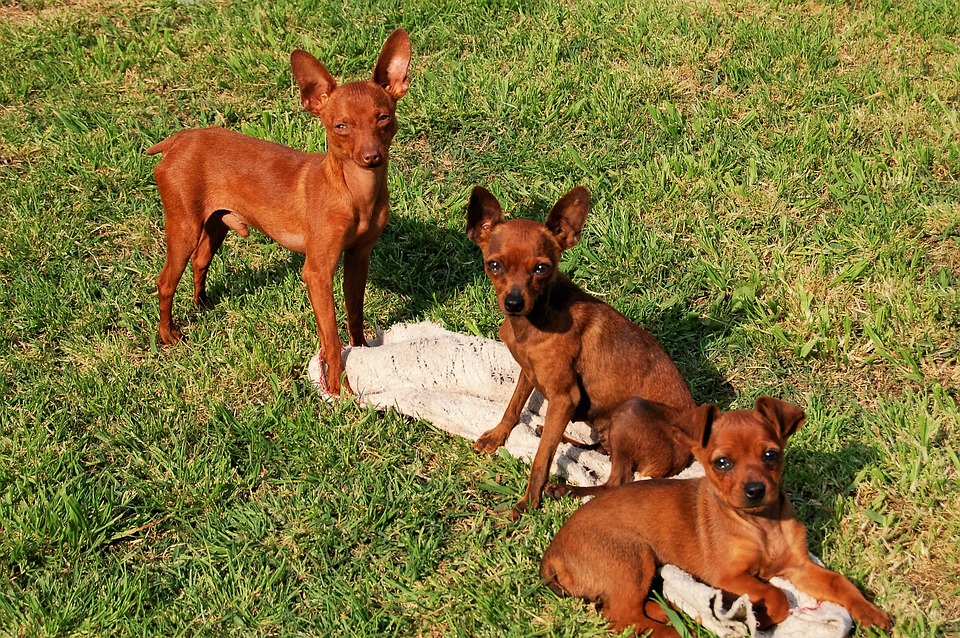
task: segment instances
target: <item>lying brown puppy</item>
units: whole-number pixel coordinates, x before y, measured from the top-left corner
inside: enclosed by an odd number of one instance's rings
[[[541,562],[540,576],[556,592],[599,602],[614,632],[633,626],[638,633],[651,630],[656,637],[678,636],[672,627],[660,623],[666,616],[646,599],[658,566],[674,564],[706,583],[734,595],[748,594],[763,627],[786,619],[790,606],[783,592],[766,581],[775,576],[784,577],[810,596],[843,605],[860,625],[890,629],[891,618],[869,602],[847,578],[814,563],[807,552],[806,529],[796,518],[793,508],[780,486],[783,469],[783,449],[788,437],[802,425],[806,417],[800,408],[773,398],[761,397],[753,409],[720,413],[716,406],[704,405],[677,420],[677,437],[687,442],[707,473],[703,479],[653,479],[600,490],[600,494],[573,514],[548,547]]]

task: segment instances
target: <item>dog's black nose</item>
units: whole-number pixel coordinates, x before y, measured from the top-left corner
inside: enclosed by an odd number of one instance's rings
[[[504,299],[504,309],[509,313],[520,313],[524,308],[524,300],[522,295],[518,292],[510,292]]]
[[[752,501],[760,500],[765,496],[766,488],[764,484],[760,482],[749,482],[744,487],[744,493],[747,498]]]

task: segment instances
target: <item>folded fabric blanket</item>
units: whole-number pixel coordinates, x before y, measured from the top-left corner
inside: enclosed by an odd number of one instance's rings
[[[515,387],[520,368],[504,344],[493,340],[451,332],[436,324],[425,322],[413,324],[397,324],[378,336],[368,348],[346,348],[344,354],[346,374],[361,403],[381,409],[393,408],[403,414],[428,421],[445,431],[473,441],[499,421]],[[662,570],[665,598],[719,636],[795,638],[841,638],[852,629],[852,619],[842,607],[828,603],[820,603],[803,594],[782,578],[770,582],[784,590],[791,604],[791,616],[771,630],[758,632],[749,600],[744,595],[728,608],[723,605],[721,592],[698,581],[680,569],[667,564]],[[596,485],[605,482],[610,473],[608,456],[561,442],[551,470],[574,485]],[[546,401],[535,391],[505,446],[510,455],[531,463],[539,443],[536,428],[543,425]],[[571,423],[566,435],[580,441],[595,441],[594,433],[585,423]],[[309,363],[308,375],[322,388],[323,370],[318,353]],[[704,474],[702,468],[695,464],[676,477],[681,479]]]

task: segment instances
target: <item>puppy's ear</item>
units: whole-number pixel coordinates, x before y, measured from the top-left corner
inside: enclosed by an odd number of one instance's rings
[[[291,66],[294,78],[300,90],[303,107],[312,114],[319,116],[323,106],[337,85],[336,80],[314,56],[303,50],[297,49],[291,53]]]
[[[720,413],[719,407],[711,404],[706,404],[687,412],[676,419],[673,424],[675,434],[678,440],[692,451],[706,447],[712,432],[712,425]]]
[[[583,226],[590,208],[590,193],[586,187],[578,186],[570,191],[557,202],[547,217],[545,224],[557,239],[562,251],[573,247],[579,242]]]
[[[491,232],[495,226],[503,221],[503,211],[496,197],[483,187],[475,186],[472,191],[467,210],[467,226],[466,233],[468,238],[482,248],[488,240]]]
[[[405,30],[401,28],[396,30],[388,37],[383,46],[374,70],[372,80],[383,88],[393,99],[398,100],[406,94],[409,88],[409,82],[407,74],[411,58],[411,42]]]
[[[805,422],[806,417],[803,410],[794,405],[772,397],[762,396],[755,401],[755,410],[759,413],[769,422],[775,426],[781,438],[785,440],[799,429]]]

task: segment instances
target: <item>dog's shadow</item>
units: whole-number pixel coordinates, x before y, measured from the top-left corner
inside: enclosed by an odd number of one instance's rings
[[[398,297],[402,301],[385,316],[377,318],[383,326],[420,319],[431,308],[445,303],[475,279],[479,268],[479,253],[462,232],[445,229],[435,223],[394,216],[383,232],[372,253],[367,289],[368,296],[372,290],[380,289]],[[207,290],[211,308],[228,298],[233,299],[255,294],[261,288],[293,275],[299,277],[305,262],[305,255],[286,251],[286,257],[269,256],[267,265],[253,266],[244,255],[247,242],[272,243],[270,239],[259,233],[252,233],[249,239],[234,238],[232,232],[223,248],[218,252],[217,259],[228,261],[208,277]],[[343,318],[342,304],[337,304],[338,317]],[[261,250],[286,250],[279,247],[265,247]],[[304,304],[310,304],[304,289]],[[189,266],[183,279],[189,279]],[[338,281],[342,274],[342,268],[338,273]]]
[[[857,477],[864,468],[874,462],[879,456],[876,448],[857,443],[844,446],[841,450],[827,452],[805,445],[801,442],[795,442],[787,448],[787,458],[784,481],[787,493],[797,512],[797,518],[807,526],[809,550],[819,556],[826,533],[833,527],[836,516],[838,502],[852,493]]]
[[[289,251],[275,243],[269,238],[257,232],[251,232],[251,238],[238,238],[231,232],[225,244],[218,252],[215,258],[223,261],[216,273],[211,272],[207,279],[207,292],[210,309],[227,299],[234,299],[258,294],[262,289],[288,277],[293,274],[297,276],[301,273],[305,260],[305,255]],[[269,265],[252,265],[249,259],[249,242],[264,244],[262,251],[283,251],[283,256],[268,255],[265,259]],[[184,274],[183,280],[189,279],[190,267],[188,266]]]
[[[452,230],[434,222],[393,215],[374,249],[370,267],[369,286],[385,290],[399,298],[402,303],[396,304],[386,317],[380,318],[384,326],[422,319],[431,309],[445,304],[474,282],[481,271],[479,251],[470,243],[462,229]]]
[[[712,343],[725,338],[736,320],[736,316],[704,317],[687,310],[681,303],[662,311],[645,323],[644,327],[660,342],[676,364],[687,383],[697,404],[713,403],[723,410],[728,410],[738,396],[737,392],[712,363],[708,355]]]

